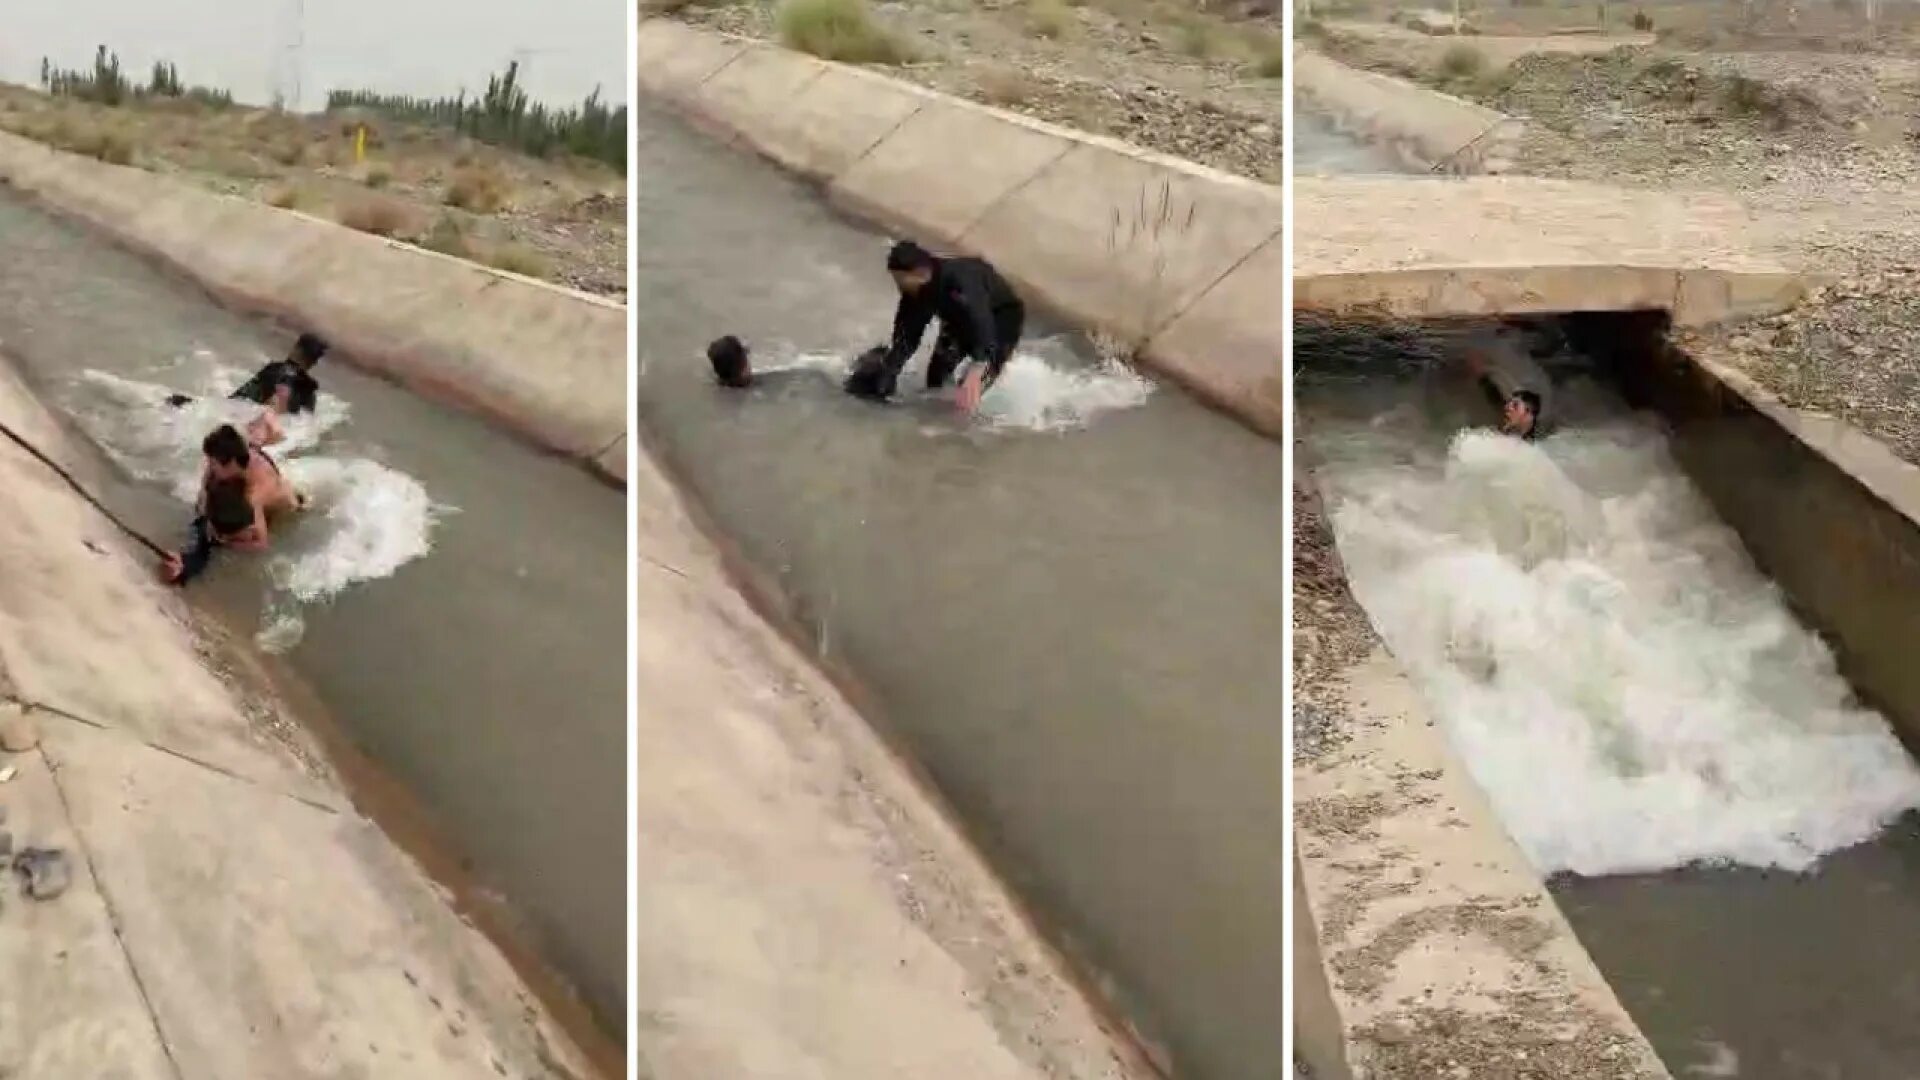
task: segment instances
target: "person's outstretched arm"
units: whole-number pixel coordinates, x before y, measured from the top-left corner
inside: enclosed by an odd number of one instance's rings
[[[162,580],[169,584],[183,586],[201,574],[209,564],[215,547],[210,528],[203,517],[197,517],[191,525],[192,538],[188,547],[182,552],[165,556],[162,561],[161,572]]]
[[[886,363],[889,369],[899,371],[918,349],[935,310],[931,284],[917,295],[902,294],[896,312],[891,339],[886,354]]]

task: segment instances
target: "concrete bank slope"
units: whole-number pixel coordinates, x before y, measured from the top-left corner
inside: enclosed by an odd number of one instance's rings
[[[14,846],[63,848],[71,862],[71,887],[55,900],[29,900],[9,872],[0,878],[0,1072],[17,1080],[224,1080],[365,1078],[586,1077],[589,1068],[490,942],[456,915],[437,886],[349,803],[273,705],[229,687],[204,659],[181,599],[156,583],[144,557],[48,469],[7,439],[0,442],[0,720],[38,726],[38,746],[0,756],[13,778],[0,786],[0,805]],[[0,421],[59,460],[71,461],[53,419],[0,363]]]
[[[424,250],[253,201],[213,193],[165,176],[68,154],[0,132],[0,181],[185,274],[231,307],[271,315],[324,334],[356,362],[489,415],[547,447],[585,462],[610,479],[624,481],[626,450],[626,314],[624,305]]]
[[[1032,297],[1078,325],[1137,348],[1146,361],[1208,402],[1273,435],[1285,428],[1283,347],[1284,209],[1280,189],[1198,165],[936,93],[861,69],[826,62],[780,48],[653,19],[640,24],[636,58],[640,92],[667,102],[711,132],[737,140],[787,168],[823,184],[831,200],[860,216],[933,245],[985,256]]]
[[[1590,959],[1540,879],[1504,829],[1391,657],[1379,648],[1339,677],[1349,741],[1319,758],[1295,762],[1295,1046],[1318,1080],[1423,1080],[1447,1076],[1552,1078],[1559,1080],[1665,1080],[1669,1075]]]
[[[635,653],[638,850],[635,1032],[643,1076],[661,1080],[893,1080],[1145,1080],[1151,1075],[1128,1042],[1109,1031],[988,869],[915,780],[829,682],[752,608],[672,487],[643,453],[629,489],[638,523]]]
[[[1295,179],[1294,287],[1296,309],[1419,318],[1605,311],[1665,311],[1685,327],[1784,312],[1804,296],[1810,282],[1770,256],[1756,215],[1734,199],[1700,194],[1686,197],[1573,182],[1525,178],[1364,177]]]
[[[1362,140],[1393,147],[1412,167],[1452,175],[1497,175],[1511,170],[1525,126],[1521,119],[1401,79],[1344,65],[1308,48],[1295,47],[1293,65],[1296,95],[1304,107],[1326,118],[1339,131]]]
[[[1584,350],[1609,359],[1632,403],[1657,410],[1667,422],[1674,453],[1726,523],[1735,528],[1757,565],[1791,597],[1795,608],[1832,645],[1850,685],[1885,714],[1908,747],[1920,751],[1920,666],[1914,663],[1914,642],[1920,642],[1920,469],[1842,418],[1793,408],[1736,370],[1674,348],[1656,316],[1627,321],[1599,318],[1576,320],[1568,328]]]

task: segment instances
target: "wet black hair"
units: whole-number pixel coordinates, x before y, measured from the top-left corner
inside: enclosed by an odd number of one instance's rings
[[[1519,401],[1528,408],[1530,415],[1537,423],[1543,402],[1539,394],[1529,390],[1520,390],[1513,393],[1512,398]]]
[[[887,397],[886,368],[887,348],[878,346],[861,354],[854,362],[850,372],[843,384],[843,389],[851,395],[869,400],[882,401]]]
[[[295,356],[304,360],[309,366],[319,361],[330,349],[329,343],[315,333],[302,333],[297,338],[293,350]]]
[[[243,434],[230,423],[216,429],[205,437],[202,444],[203,452],[208,458],[225,465],[244,466],[250,462],[250,448]]]
[[[248,497],[246,480],[240,476],[214,482],[208,489],[205,510],[207,523],[216,536],[229,536],[243,531],[255,522],[255,511]]]
[[[934,257],[918,244],[910,240],[903,240],[894,244],[889,251],[886,264],[889,272],[911,271],[933,266]]]
[[[735,388],[744,388],[751,382],[749,355],[745,345],[737,338],[729,334],[715,340],[708,345],[707,354],[717,381],[722,385]]]

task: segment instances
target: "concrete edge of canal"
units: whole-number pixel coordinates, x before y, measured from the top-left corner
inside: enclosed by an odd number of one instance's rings
[[[1199,399],[1276,438],[1286,425],[1283,288],[1286,260],[1282,190],[1181,160],[941,94],[858,68],[657,18],[640,23],[636,58],[640,93],[666,103],[713,135],[743,145],[823,187],[832,202],[860,217],[951,249],[986,256],[1031,298],[1073,324],[1119,341]]]
[[[62,895],[37,901],[10,889],[0,916],[0,947],[10,977],[0,981],[0,1069],[21,1077],[225,1078],[354,1074],[462,1078],[496,1074],[574,1080],[607,1069],[588,1060],[499,947],[460,913],[458,899],[351,802],[327,754],[234,649],[156,580],[142,553],[46,466],[10,440],[0,445],[0,685],[0,719],[9,727],[0,805],[14,847],[63,850],[71,882]],[[0,360],[0,421],[65,468],[86,476],[85,457],[4,360]]]
[[[0,133],[0,182],[183,274],[230,308],[277,317],[322,334],[356,362],[417,390],[480,413],[546,448],[575,459],[611,482],[624,485],[627,446],[626,307],[618,303],[422,249],[246,199],[214,193],[165,176],[62,152],[8,133]]]
[[[1303,105],[1326,118],[1339,131],[1362,141],[1391,147],[1411,166],[1420,171],[1436,171],[1452,175],[1497,175],[1511,169],[1525,122],[1492,109],[1391,76],[1353,68],[1303,46],[1296,46],[1292,60],[1297,95]]]

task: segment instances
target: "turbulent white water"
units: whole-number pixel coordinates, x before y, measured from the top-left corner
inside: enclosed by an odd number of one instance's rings
[[[1049,359],[1050,343],[1042,340],[1032,347],[1019,349],[1003,368],[1000,378],[982,398],[977,417],[985,429],[996,431],[1058,432],[1086,427],[1102,414],[1136,407],[1144,403],[1153,391],[1153,383],[1122,364],[1113,361],[1090,365]],[[766,372],[803,369],[819,370],[837,383],[849,372],[851,357],[831,354],[803,353],[758,366]],[[921,395],[921,371],[910,367],[900,378],[901,397],[907,401]],[[933,395],[950,398],[954,390],[950,387]]]
[[[1826,646],[1791,617],[1775,587],[1754,569],[1734,533],[1718,519],[1669,457],[1659,431],[1630,419],[1614,419],[1529,444],[1481,430],[1461,432],[1443,452],[1417,442],[1418,419],[1405,409],[1366,425],[1328,425],[1328,461],[1318,473],[1330,499],[1333,525],[1355,594],[1414,681],[1516,840],[1542,870],[1598,874],[1657,870],[1702,861],[1806,870],[1822,855],[1869,839],[1901,811],[1920,806],[1920,773],[1879,715],[1856,705]]]
[[[286,440],[269,450],[296,488],[312,500],[306,512],[276,526],[273,549],[266,557],[268,590],[259,644],[271,649],[289,649],[303,633],[302,606],[326,601],[355,584],[390,576],[406,563],[429,553],[435,520],[448,509],[436,506],[416,479],[373,460],[329,452],[329,436],[348,422],[350,407],[335,395],[321,394],[316,413],[285,419]],[[242,426],[261,411],[258,405],[228,400],[225,395],[250,374],[200,355],[193,366],[203,374],[190,380],[197,399],[176,409],[163,403],[178,388],[95,371],[84,372],[76,382],[73,412],[91,437],[131,476],[166,488],[185,505],[196,499],[202,462],[200,443],[206,433],[224,422]]]

